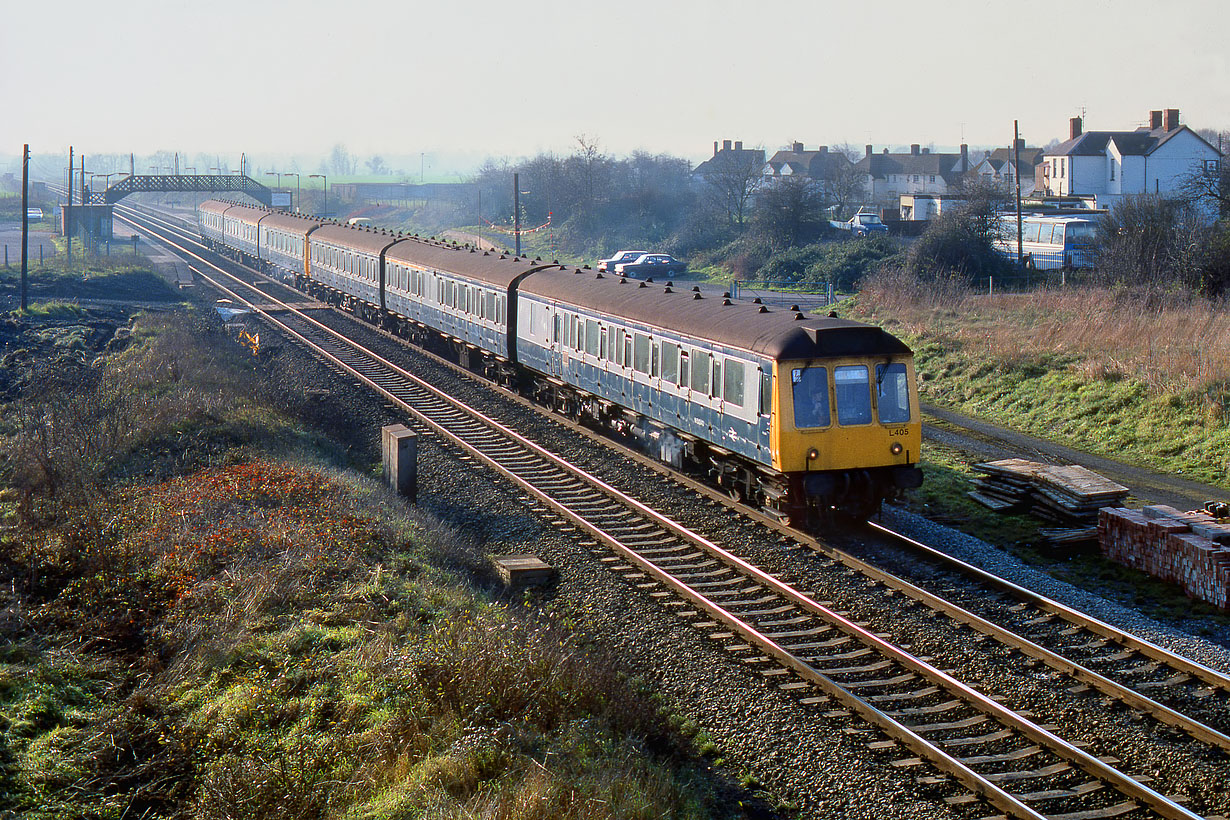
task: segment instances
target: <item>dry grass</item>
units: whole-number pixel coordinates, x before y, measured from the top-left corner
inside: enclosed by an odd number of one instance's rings
[[[1157,395],[1213,391],[1220,393],[1230,381],[1230,315],[1220,303],[1183,293],[1144,292],[1092,287],[1072,287],[1015,295],[977,295],[958,281],[922,282],[899,273],[884,273],[865,280],[858,308],[871,317],[890,317],[912,335],[946,341],[987,358],[1015,362],[1047,355],[1062,357],[1091,379],[1137,378]]]

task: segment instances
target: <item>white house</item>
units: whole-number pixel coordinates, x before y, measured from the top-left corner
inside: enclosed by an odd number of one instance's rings
[[[1083,131],[1081,118],[1070,119],[1070,139],[1045,152],[1040,180],[1047,194],[1062,196],[1095,196],[1099,207],[1112,207],[1125,195],[1148,194],[1170,195],[1180,193],[1188,176],[1204,170],[1216,171],[1223,157],[1219,151],[1185,125],[1179,125],[1179,109],[1151,110],[1148,125],[1132,131]]]
[[[932,152],[913,143],[909,153],[891,153],[885,148],[881,154],[873,153],[873,145],[867,145],[865,156],[854,166],[862,179],[866,194],[871,202],[896,206],[901,194],[946,194],[956,187],[960,178],[972,168],[966,145],[962,145],[958,154]]]

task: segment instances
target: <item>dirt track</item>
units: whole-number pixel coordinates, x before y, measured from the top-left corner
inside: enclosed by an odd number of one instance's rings
[[[1132,497],[1142,504],[1167,504],[1183,510],[1200,508],[1207,500],[1230,500],[1230,490],[1185,479],[1179,476],[1158,473],[1145,468],[1094,455],[931,405],[923,404],[924,439],[956,448],[971,454],[981,460],[993,460],[1016,457],[1049,463],[1080,464],[1130,488]]]

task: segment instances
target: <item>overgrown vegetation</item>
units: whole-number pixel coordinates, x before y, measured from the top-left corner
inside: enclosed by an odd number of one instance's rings
[[[0,667],[0,810],[34,818],[191,817],[195,818],[483,816],[517,818],[696,817],[722,815],[714,781],[694,758],[689,734],[610,660],[549,618],[489,604],[473,583],[481,548],[437,522],[412,514],[366,479],[327,464],[345,461],[337,447],[304,430],[260,377],[260,361],[235,355],[208,326],[171,317],[141,317],[113,352],[52,378],[36,377],[4,417],[4,490],[0,556],[7,573]]]
[[[990,297],[975,293],[959,278],[920,279],[895,270],[868,279],[850,315],[884,323],[915,347],[922,398],[1099,453],[1217,484],[1230,487],[1230,338],[1230,318],[1221,306],[1190,294],[1093,287],[1041,290],[1024,295]]]

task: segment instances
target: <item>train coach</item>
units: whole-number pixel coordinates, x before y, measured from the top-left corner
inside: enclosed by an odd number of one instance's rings
[[[636,280],[361,227],[316,222],[253,208],[208,202],[201,207],[202,234],[211,242],[264,264],[295,271],[299,286],[420,343],[448,353],[465,366],[518,389],[567,416],[631,437],[656,457],[677,468],[702,471],[731,494],[797,525],[826,518],[835,508],[861,518],[875,511],[883,499],[922,482],[917,466],[921,429],[912,354],[906,345],[878,327],[705,294],[650,280]]]

